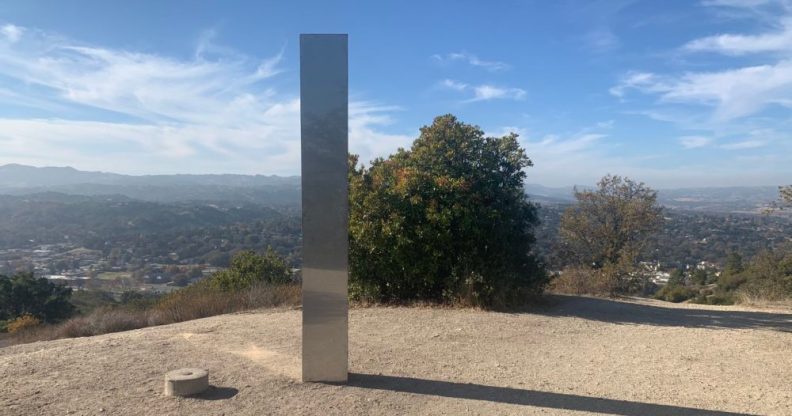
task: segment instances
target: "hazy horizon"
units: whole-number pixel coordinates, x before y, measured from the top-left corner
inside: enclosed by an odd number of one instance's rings
[[[73,169],[80,172],[87,173],[106,174],[136,177],[157,176],[202,176],[206,175],[213,176],[233,175],[248,176],[258,176],[288,178],[298,178],[302,175],[252,174],[223,172],[217,173],[203,173],[199,172],[189,173],[181,172],[159,173],[146,173],[130,174],[112,171],[94,170],[87,170],[72,166],[41,166],[27,165],[15,163],[8,163],[6,164],[0,164],[0,169],[10,166],[17,166],[25,168],[48,169]],[[658,190],[669,189],[679,190],[686,189],[732,188],[760,188],[784,186],[785,182],[778,184],[738,185],[704,186],[659,187]],[[577,186],[592,187],[596,185],[596,179],[595,182],[557,185],[547,185],[540,182],[525,181],[525,186],[537,186],[554,189],[565,189]],[[652,184],[647,183],[651,188]]]

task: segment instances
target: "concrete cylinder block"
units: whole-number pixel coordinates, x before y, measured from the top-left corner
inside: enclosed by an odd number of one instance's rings
[[[188,396],[198,394],[206,390],[209,386],[208,379],[208,373],[206,370],[194,368],[185,368],[168,372],[165,376],[165,383],[164,394],[167,396]]]

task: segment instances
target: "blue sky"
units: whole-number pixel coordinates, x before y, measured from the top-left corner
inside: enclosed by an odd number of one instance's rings
[[[140,1],[0,2],[0,163],[65,166],[133,174],[160,173],[230,173],[297,174],[299,170],[299,33],[350,33],[350,148],[366,161],[408,145],[434,116],[451,113],[495,136],[515,131],[536,166],[528,170],[528,182],[554,186],[591,183],[606,173],[624,174],[657,187],[772,185],[792,182],[792,2],[785,0],[746,0],[470,1],[337,2]]]

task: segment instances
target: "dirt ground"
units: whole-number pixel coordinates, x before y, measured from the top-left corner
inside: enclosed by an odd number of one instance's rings
[[[792,314],[727,307],[675,305],[653,301],[623,301],[555,296],[551,305],[518,314],[431,308],[360,308],[350,312],[350,380],[347,386],[300,382],[300,310],[278,310],[220,316],[196,321],[87,338],[34,343],[0,349],[0,415],[338,415],[421,414],[454,415],[660,415],[792,415]],[[213,388],[197,398],[175,398],[162,396],[164,372],[183,367],[207,368]]]

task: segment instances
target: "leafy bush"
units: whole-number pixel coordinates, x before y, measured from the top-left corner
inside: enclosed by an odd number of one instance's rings
[[[754,257],[744,271],[735,277],[741,279],[742,283],[738,288],[737,293],[742,297],[772,301],[792,299],[792,244],[775,250],[767,250]]]
[[[683,302],[696,296],[697,292],[690,288],[682,285],[668,284],[660,289],[655,295],[655,298],[658,299],[676,303]]]
[[[24,314],[14,319],[9,321],[6,325],[6,330],[10,333],[15,333],[29,329],[37,326],[41,324],[41,321],[37,318],[30,314]]]
[[[156,304],[162,296],[161,294],[135,291],[124,291],[120,297],[120,303],[128,308],[141,310],[149,308]]]
[[[28,314],[46,323],[58,322],[71,316],[75,308],[69,301],[71,294],[71,289],[61,285],[53,283],[43,278],[35,278],[32,273],[20,273],[10,277],[0,275],[0,319],[7,320]]]
[[[432,125],[423,127],[409,150],[401,149],[386,159],[376,159],[367,167],[358,165],[356,156],[351,156],[349,166],[350,188],[350,293],[353,298],[377,302],[430,301],[435,302],[459,302],[472,305],[495,306],[521,302],[529,295],[541,292],[547,281],[546,273],[531,254],[534,242],[533,228],[538,223],[536,207],[527,200],[523,187],[525,173],[522,169],[533,165],[513,134],[498,138],[485,137],[481,128],[459,122],[452,114],[435,118]]]
[[[98,290],[80,290],[76,291],[73,291],[69,301],[75,306],[77,314],[84,315],[100,307],[112,306],[117,304],[116,300],[110,292]]]
[[[577,266],[572,266],[566,268],[550,282],[549,288],[552,292],[579,295],[607,295],[613,293],[613,280],[600,270],[587,267]]]
[[[244,251],[237,254],[232,258],[230,268],[214,274],[207,282],[211,287],[225,291],[245,289],[258,284],[285,284],[292,280],[291,270],[287,263],[269,247],[264,254],[260,255],[252,251]]]

